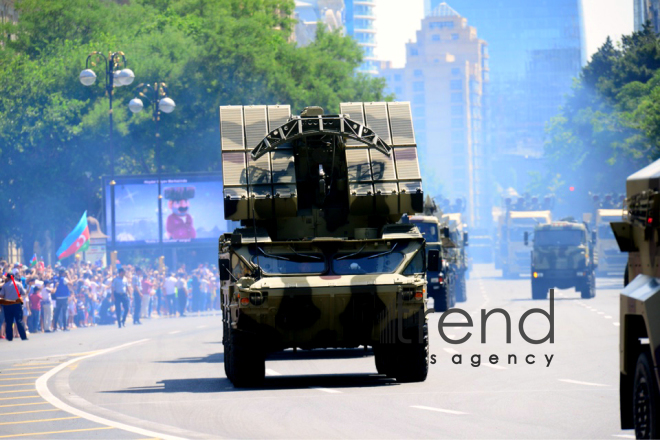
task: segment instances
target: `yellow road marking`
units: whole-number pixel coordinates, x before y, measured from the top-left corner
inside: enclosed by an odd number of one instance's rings
[[[13,365],[16,367],[21,366],[56,366],[60,364],[58,363],[54,364],[42,363],[31,363],[27,364],[17,364]]]
[[[18,390],[4,391],[0,391],[0,394],[7,393],[12,393],[25,392],[34,391],[35,389],[34,387],[23,390]]]
[[[54,418],[49,419],[31,420],[22,421],[4,422],[0,423],[0,425],[8,425],[21,424],[27,423],[48,422],[53,421],[64,420],[77,419],[81,417],[77,416],[70,416],[72,417]]]
[[[52,434],[79,432],[90,431],[101,430],[116,429],[113,427],[100,427],[98,428],[77,429],[75,430],[53,431],[47,432],[38,432],[28,433],[16,434],[0,436],[0,438],[22,437],[27,436],[47,435]]]
[[[34,385],[34,383],[23,383],[21,384],[14,384],[4,385],[0,385],[0,387],[6,387],[21,386]]]
[[[33,395],[35,396],[30,396],[14,397],[4,398],[0,398],[0,400],[12,400],[19,399],[34,398],[38,398],[41,396],[37,395]]]
[[[67,356],[71,357],[76,356],[80,356],[92,354],[98,353],[101,350],[96,350],[98,351],[93,351],[80,353],[68,354]]]
[[[54,409],[35,410],[29,411],[14,412],[6,413],[0,413],[0,416],[15,415],[33,413],[43,412],[62,411],[56,408]]]
[[[51,369],[46,366],[38,366],[34,367],[16,368],[5,369],[4,371],[20,371],[38,369],[44,369],[46,370]]]
[[[30,405],[34,405],[49,404],[49,402],[43,401],[45,402],[27,403],[23,403],[7,405],[0,405],[0,408],[8,407],[25,406]]]
[[[32,377],[20,377],[14,378],[0,379],[0,381],[13,381],[31,379],[37,379],[41,376],[34,376]],[[1,377],[5,375],[0,376]],[[33,372],[32,374],[34,374]]]
[[[16,373],[2,374],[2,377],[10,376],[27,375],[38,373],[39,372],[29,372],[25,373]],[[5,370],[3,371],[7,371],[9,370]],[[1,369],[0,371],[1,373]],[[17,379],[19,379],[18,377]]]

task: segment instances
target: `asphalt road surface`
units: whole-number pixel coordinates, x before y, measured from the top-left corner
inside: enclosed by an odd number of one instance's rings
[[[476,265],[468,284],[468,301],[456,305],[471,314],[474,328],[448,328],[447,335],[456,340],[471,332],[469,341],[455,346],[444,341],[437,330],[439,314],[430,316],[430,350],[435,360],[425,383],[401,384],[376,374],[372,352],[361,349],[287,352],[268,358],[266,382],[262,388],[235,390],[224,374],[220,316],[153,319],[122,329],[111,326],[80,329],[64,333],[30,335],[30,341],[0,341],[0,438],[339,438],[633,438],[633,432],[619,430],[618,397],[618,296],[621,278],[598,278],[596,298],[583,300],[572,290],[557,291],[554,306],[554,343],[531,344],[523,340],[517,325],[522,314],[533,307],[549,310],[549,301],[531,301],[530,279],[503,280],[490,265]],[[488,319],[486,343],[480,343],[480,311],[499,307],[511,314],[511,344],[506,343],[505,319],[497,314]],[[525,320],[525,332],[530,338],[541,339],[549,332],[549,319],[536,312]],[[498,356],[498,364],[488,362],[492,354]],[[447,321],[465,321],[454,314]]]

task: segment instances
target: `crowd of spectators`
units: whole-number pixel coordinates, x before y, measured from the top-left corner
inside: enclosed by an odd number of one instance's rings
[[[220,308],[218,275],[207,264],[199,265],[195,270],[187,271],[184,265],[172,273],[162,266],[144,267],[130,265],[118,266],[114,273],[109,267],[101,268],[90,263],[77,261],[67,266],[57,264],[52,267],[39,262],[30,267],[17,263],[12,264],[0,259],[0,272],[3,276],[1,283],[7,283],[10,288],[15,289],[13,282],[20,283],[26,293],[22,296],[22,323],[29,333],[65,331],[75,328],[116,324],[121,328],[130,312],[134,325],[140,325],[144,318],[184,316],[188,313],[197,313]],[[5,320],[9,318],[7,308],[16,306],[1,306],[0,311],[0,339],[10,340],[15,331],[8,333]]]

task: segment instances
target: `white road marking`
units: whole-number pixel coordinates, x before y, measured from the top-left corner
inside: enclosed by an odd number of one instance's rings
[[[456,415],[465,415],[469,413],[459,411],[437,408],[425,406],[414,405],[410,407],[413,408],[431,411],[439,412]]]
[[[443,348],[444,351],[450,354],[458,354],[460,353],[456,350],[452,348]]]
[[[150,339],[143,339],[141,340],[132,342],[113,347],[95,352],[95,353],[75,358],[63,363],[47,372],[36,381],[36,388],[41,397],[54,406],[62,410],[72,414],[100,424],[128,431],[148,437],[155,437],[170,440],[182,440],[182,438],[153,431],[137,427],[114,421],[88,413],[65,403],[58,398],[54,396],[48,387],[48,380],[56,374],[71,365],[86,359],[148,341]]]
[[[175,331],[174,331],[167,333],[171,335],[181,333],[181,331],[179,330]]]
[[[201,325],[196,327],[198,328],[196,329],[202,329],[208,327],[207,325]]]
[[[603,387],[607,387],[610,385],[595,383],[565,379],[558,379],[559,381],[574,384],[592,386]]]
[[[614,322],[613,325],[619,327],[620,325],[620,323],[618,322]]]
[[[281,376],[281,373],[279,373],[271,369],[266,369],[266,375],[273,376]]]
[[[608,315],[605,315],[604,318],[607,319],[612,319],[612,316]]]
[[[308,388],[312,389],[317,390],[329,393],[334,393],[332,394],[339,393],[343,393],[340,391],[331,389],[320,387],[315,387],[313,386]]]
[[[599,315],[603,315],[606,313],[604,312],[598,312]]]

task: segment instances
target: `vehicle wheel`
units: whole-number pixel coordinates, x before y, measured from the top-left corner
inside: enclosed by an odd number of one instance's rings
[[[633,413],[636,439],[651,439],[660,437],[660,407],[660,400],[658,388],[651,365],[651,357],[649,352],[644,352],[639,355],[636,367],[633,392]]]
[[[580,289],[581,298],[585,299],[589,299],[595,297],[595,277],[593,272],[582,285]]]
[[[548,293],[548,289],[545,283],[538,279],[532,278],[532,299],[537,300],[543,300],[547,299]]]
[[[378,374],[382,374],[389,377],[394,377],[394,356],[392,356],[392,348],[391,344],[387,345],[378,344],[373,347],[374,351],[375,364]]]
[[[464,274],[460,274],[457,278],[456,285],[456,301],[459,302],[463,302],[467,301],[466,282],[465,277],[464,279]]]
[[[398,382],[406,383],[415,382],[422,382],[426,380],[428,373],[429,363],[428,327],[425,323],[423,334],[422,341],[407,343],[398,342],[396,350],[396,368],[395,377]]]
[[[451,302],[451,293],[448,286],[445,281],[445,284],[438,289],[436,294],[432,296],[434,300],[434,308],[436,312],[443,312],[447,310],[452,307]]]
[[[235,331],[230,332],[229,363],[229,371],[231,380],[235,387],[253,387],[261,385],[265,376],[265,354],[259,345],[255,342],[251,336]]]

